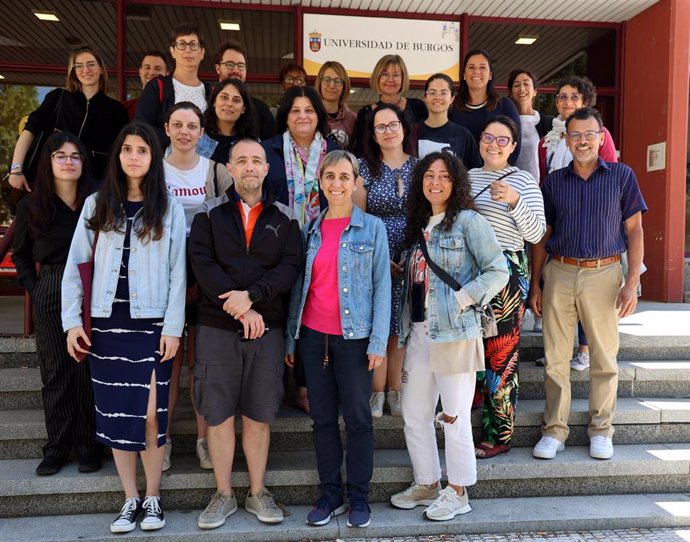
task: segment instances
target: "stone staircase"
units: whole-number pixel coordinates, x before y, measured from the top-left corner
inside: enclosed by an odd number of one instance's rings
[[[587,422],[588,372],[572,372],[573,394],[570,437],[565,451],[550,461],[535,460],[530,449],[539,438],[543,403],[543,370],[531,361],[541,354],[541,335],[525,333],[521,342],[523,360],[520,365],[521,389],[514,446],[509,454],[478,462],[479,482],[469,490],[473,512],[445,524],[422,520],[421,511],[396,511],[386,503],[391,494],[409,485],[412,474],[402,432],[402,420],[388,416],[375,420],[375,469],[372,484],[372,525],[364,531],[346,528],[343,515],[322,528],[309,528],[303,521],[319,490],[311,439],[310,418],[286,404],[273,428],[266,484],[292,512],[279,527],[263,525],[241,509],[220,529],[204,533],[196,527],[196,518],[214,490],[213,473],[201,470],[193,454],[195,432],[186,379],[182,380],[181,400],[173,425],[173,468],[163,475],[162,492],[166,509],[167,527],[156,533],[133,532],[130,536],[159,540],[239,540],[243,541],[394,537],[467,533],[690,526],[690,335],[621,334],[619,400],[615,421],[615,457],[609,461],[595,461],[588,456]],[[45,437],[38,370],[33,339],[0,338],[0,541],[103,540],[115,538],[107,528],[122,502],[121,486],[110,458],[101,472],[80,475],[73,461],[54,477],[38,478],[34,473]],[[248,483],[246,463],[238,454],[233,482],[241,505]],[[477,432],[480,418],[475,413],[472,424]],[[682,312],[682,317],[689,320],[690,312]]]

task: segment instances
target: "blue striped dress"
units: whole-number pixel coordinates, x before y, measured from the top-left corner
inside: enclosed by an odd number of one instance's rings
[[[140,451],[145,449],[145,424],[152,372],[156,370],[156,387],[158,430],[158,446],[164,445],[167,428],[168,393],[172,367],[172,362],[160,363],[159,346],[163,320],[158,318],[148,319],[134,319],[130,316],[129,293],[129,250],[134,216],[142,207],[142,202],[128,202],[126,206],[127,224],[118,283],[110,318],[92,318],[92,345],[89,358],[96,411],[96,439],[109,447],[129,451]]]

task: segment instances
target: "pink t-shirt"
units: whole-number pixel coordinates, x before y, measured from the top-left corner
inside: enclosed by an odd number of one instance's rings
[[[340,315],[338,279],[338,253],[341,235],[351,220],[349,216],[343,218],[325,219],[321,222],[320,227],[322,242],[313,264],[310,285],[308,291],[302,318],[302,324],[309,328],[322,333],[334,335],[342,335],[342,327]]]

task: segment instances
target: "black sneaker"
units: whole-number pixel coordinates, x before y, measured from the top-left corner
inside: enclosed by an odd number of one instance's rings
[[[130,532],[135,529],[137,519],[142,511],[141,501],[137,498],[130,498],[125,501],[118,517],[111,523],[110,529],[112,533],[123,533]]]
[[[81,473],[89,473],[99,471],[102,467],[102,456],[99,454],[91,454],[87,455],[79,455],[78,471]]]
[[[140,526],[142,530],[147,531],[158,530],[165,526],[165,521],[163,512],[160,503],[160,497],[156,496],[147,496],[144,500],[142,506],[144,517],[141,522]]]
[[[38,476],[48,476],[53,475],[59,472],[67,460],[63,458],[51,457],[45,457],[38,466],[35,471]]]

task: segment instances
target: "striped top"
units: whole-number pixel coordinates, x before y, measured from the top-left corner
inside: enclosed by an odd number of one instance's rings
[[[634,173],[630,167],[622,163],[609,163],[599,158],[599,166],[588,179],[584,180],[573,171],[572,164],[549,174],[542,188],[547,224],[553,227],[553,231],[546,244],[546,252],[572,258],[597,259],[619,254],[626,250],[627,242],[624,221],[639,212],[646,212],[647,208]]]
[[[480,168],[476,168],[469,171],[471,190],[477,210],[492,226],[499,243],[504,251],[514,251],[523,250],[525,242],[538,243],[544,235],[546,227],[542,195],[537,182],[531,174],[516,167],[510,166],[497,171],[487,171]],[[501,180],[508,183],[520,196],[517,205],[512,209],[507,203],[492,201],[489,188],[478,196],[477,195],[489,185],[507,173],[511,174]]]

